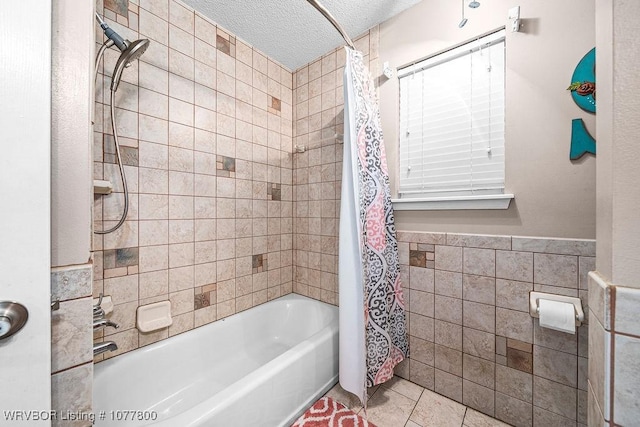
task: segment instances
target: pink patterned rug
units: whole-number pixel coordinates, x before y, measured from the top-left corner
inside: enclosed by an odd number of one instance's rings
[[[353,412],[341,403],[335,401],[329,397],[323,397],[308,409],[291,427],[377,427],[374,425]]]

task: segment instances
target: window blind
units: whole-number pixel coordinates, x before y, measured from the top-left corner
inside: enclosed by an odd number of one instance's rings
[[[501,30],[399,70],[400,96],[400,197],[432,197],[502,193],[504,189],[504,141],[505,31]]]

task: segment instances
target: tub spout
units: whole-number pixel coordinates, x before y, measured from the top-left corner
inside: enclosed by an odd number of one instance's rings
[[[118,349],[117,345],[112,341],[108,341],[100,343],[94,344],[93,349],[93,355],[96,356],[100,354],[104,353],[108,351],[114,351]]]

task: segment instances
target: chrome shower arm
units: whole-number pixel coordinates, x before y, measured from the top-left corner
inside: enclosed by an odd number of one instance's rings
[[[307,0],[310,4],[314,6],[336,29],[339,32],[346,42],[348,46],[355,50],[355,45],[342,27],[335,19],[327,9],[316,0]]]

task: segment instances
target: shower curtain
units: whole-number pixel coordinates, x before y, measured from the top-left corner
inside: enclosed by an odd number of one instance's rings
[[[339,239],[340,384],[346,390],[358,396],[365,406],[368,387],[385,382],[393,376],[393,368],[409,355],[403,294],[400,280],[398,251],[386,160],[375,87],[363,60],[362,53],[346,47],[346,62],[344,80],[345,107],[344,148]]]

